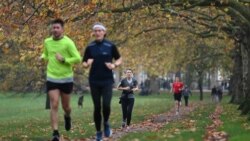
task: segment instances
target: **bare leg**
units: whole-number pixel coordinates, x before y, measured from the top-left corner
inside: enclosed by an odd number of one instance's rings
[[[177,113],[179,110],[179,103],[176,99],[175,104],[175,109]]]
[[[48,92],[50,99],[50,103],[51,107],[50,111],[51,125],[52,129],[54,130],[58,130],[58,109],[59,103],[60,91],[57,89],[53,90],[51,90]]]
[[[70,116],[71,111],[70,102],[70,94],[61,93],[61,99],[62,107],[64,111],[66,116]]]
[[[181,101],[178,101],[178,113],[180,111]]]
[[[70,115],[71,111],[70,102],[70,94],[66,94],[62,92],[61,95],[61,101],[63,109],[65,114],[64,113],[65,126],[65,130],[68,131],[71,129],[71,119]]]

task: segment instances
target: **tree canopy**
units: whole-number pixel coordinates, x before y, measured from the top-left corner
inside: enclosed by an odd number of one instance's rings
[[[2,60],[0,64],[0,90],[36,90],[43,84],[44,78],[44,64],[36,60],[41,53],[43,46],[43,39],[50,36],[49,27],[50,21],[55,18],[61,18],[66,21],[65,31],[75,42],[81,54],[88,43],[92,40],[91,33],[92,24],[98,21],[104,23],[108,29],[108,38],[116,43],[124,59],[123,69],[128,67],[139,71],[143,69],[152,75],[163,75],[167,72],[181,69],[185,69],[188,65],[192,65],[198,73],[218,68],[231,71],[232,76],[231,83],[233,83],[231,90],[233,97],[242,97],[246,98],[245,103],[250,100],[249,89],[250,80],[249,71],[250,65],[249,58],[250,54],[249,50],[250,28],[250,0],[126,0],[80,0],[67,1],[65,0],[43,0],[39,1],[27,0],[20,1],[12,0],[7,0],[0,3],[0,11],[2,14],[0,18],[0,59]],[[80,65],[75,67],[78,80],[83,79],[82,76],[86,76],[88,70],[83,70]],[[250,106],[244,106],[247,104],[242,104],[241,109],[246,113],[250,110]],[[235,89],[243,95],[237,95]]]

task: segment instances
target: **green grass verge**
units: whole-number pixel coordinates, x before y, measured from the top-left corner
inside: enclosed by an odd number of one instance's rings
[[[223,114],[221,115],[221,119],[223,122],[224,123],[222,127],[221,127],[218,129],[224,131],[229,134],[229,140],[232,141],[250,141],[250,121],[248,121],[246,116],[242,116],[240,115],[240,111],[237,110],[238,106],[239,105],[228,104],[224,104],[223,107]]]
[[[0,96],[0,140],[10,140],[14,141],[25,140],[29,140],[40,141],[49,140],[51,136],[51,131],[49,117],[49,111],[44,109],[45,105],[45,95],[37,97],[37,94],[15,95],[9,93],[5,94],[1,93]],[[210,103],[210,95],[208,94],[204,94],[204,102],[209,104],[200,107],[194,112],[184,119],[169,123],[157,132],[132,133],[123,137],[120,141],[150,141],[154,140],[161,141],[181,141],[192,140],[197,141],[202,140],[205,131],[205,127],[211,123],[211,121],[208,117],[214,110],[214,105]],[[83,109],[78,109],[77,104],[78,96],[72,94],[71,107],[72,105],[73,130],[67,133],[64,129],[63,112],[60,107],[59,118],[59,128],[62,135],[72,139],[89,137],[95,134],[95,130],[93,120],[93,107],[90,95],[86,95],[84,102]],[[245,116],[239,116],[239,112],[236,105],[226,104],[230,97],[225,97],[224,102],[222,103],[224,111],[221,117],[224,123],[220,129],[230,134],[230,141],[241,141],[250,140],[249,132],[250,130],[250,122],[247,122]],[[173,96],[164,94],[162,95],[140,96],[136,96],[136,100],[133,114],[132,123],[138,123],[150,117],[150,116],[168,111],[173,105]],[[114,96],[112,100],[112,111],[110,120],[113,128],[117,128],[120,127],[121,121],[121,109],[118,103],[119,97],[119,93],[114,93]],[[198,101],[199,97],[196,93],[189,99],[192,101]]]
[[[154,140],[159,141],[163,141],[167,140],[174,141],[182,141],[195,140],[199,141],[202,140],[203,135],[205,131],[205,127],[211,122],[209,118],[208,117],[214,110],[215,106],[214,104],[205,104],[205,106],[199,106],[199,108],[184,119],[179,120],[171,122],[159,131],[155,132],[149,131],[150,132],[136,133],[131,133],[125,136],[120,139],[122,141],[150,141]],[[199,95],[195,92],[190,98],[190,102],[195,102],[199,101]],[[205,92],[203,102],[205,103],[209,103],[211,100],[210,94],[206,93]]]
[[[184,119],[172,122],[168,124],[163,128],[156,132],[152,132],[134,133],[129,134],[120,139],[122,141],[150,141],[154,140],[161,141],[199,141],[203,140],[203,137],[205,133],[205,128],[213,122],[209,119],[209,115],[214,112],[215,105],[211,103],[208,95],[206,95],[204,100],[207,104],[200,107],[191,114]],[[229,134],[229,141],[250,141],[250,121],[248,121],[246,116],[241,116],[239,111],[237,110],[238,106],[231,104],[227,104],[230,98],[229,96],[225,96],[221,104],[223,107],[223,112],[220,118],[224,123],[218,130],[224,131]],[[192,98],[198,101],[198,95]]]
[[[149,132],[137,133],[132,133],[128,135],[127,135],[120,139],[122,141],[153,141],[151,140],[160,141],[190,141],[199,141],[203,140],[203,135],[205,131],[205,127],[211,123],[209,116],[214,110],[214,105],[210,106],[207,104],[205,105],[200,107],[184,119],[181,119],[171,122],[157,132],[147,131]]]
[[[45,109],[45,95],[37,97],[37,94],[28,94],[20,96],[14,96],[11,94],[5,94],[1,93],[0,96],[0,140],[8,140],[17,141],[25,139],[29,140],[42,141],[50,139],[51,135],[51,132],[49,116],[49,111]],[[83,109],[78,109],[77,104],[78,96],[72,95],[71,105],[72,107],[73,129],[69,133],[64,130],[63,112],[61,108],[59,114],[59,129],[63,135],[72,139],[89,137],[95,134],[95,130],[93,120],[93,106],[91,96],[86,94],[83,105]],[[173,99],[171,95],[165,95],[140,96],[136,95],[135,105],[133,113],[133,117],[132,122],[137,123],[149,117],[154,114],[158,114],[169,110],[173,104]],[[114,96],[112,100],[111,124],[114,129],[120,127],[121,121],[121,111],[120,104],[118,104],[118,101],[120,93],[114,93]]]

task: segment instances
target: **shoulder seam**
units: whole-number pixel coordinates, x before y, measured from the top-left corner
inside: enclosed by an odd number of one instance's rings
[[[96,45],[96,43],[94,42],[92,42],[88,44],[88,47]]]

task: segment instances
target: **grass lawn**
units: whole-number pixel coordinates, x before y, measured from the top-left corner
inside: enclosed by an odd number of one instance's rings
[[[161,141],[199,141],[203,140],[203,137],[205,133],[205,128],[210,125],[212,121],[209,117],[210,114],[214,112],[215,105],[210,102],[209,101],[208,95],[206,95],[204,100],[207,103],[203,106],[200,106],[196,111],[192,113],[186,118],[178,121],[172,122],[168,124],[157,132],[153,132],[135,133],[129,134],[120,139],[122,141],[150,141],[154,140]],[[237,105],[228,104],[230,97],[226,96],[223,100],[222,104],[223,108],[223,112],[221,116],[221,120],[225,123],[218,130],[226,131],[229,135],[229,141],[250,141],[250,121],[247,121],[246,116],[240,116],[240,112],[237,109]],[[193,99],[197,100],[198,96],[193,97]]]
[[[213,106],[210,107],[206,109],[206,111],[203,109],[206,107],[201,107],[199,108],[187,118],[185,119],[181,119],[177,121],[171,122],[161,129],[160,131],[156,132],[152,132],[150,131],[142,133],[133,133],[123,137],[121,141],[149,141],[177,141],[202,141],[203,135],[205,131],[205,127],[210,123],[208,116],[213,110]]]
[[[229,135],[229,137],[230,141],[250,141],[250,121],[246,122],[247,120],[246,116],[240,116],[240,111],[237,110],[238,106],[236,105],[228,104],[224,104],[223,107],[224,111],[221,117],[221,118],[224,123],[220,130],[227,132]]]
[[[171,122],[163,127],[160,131],[154,132],[150,131],[141,133],[133,133],[125,136],[120,140],[123,141],[167,141],[199,141],[203,140],[203,135],[205,132],[205,127],[212,122],[209,120],[209,115],[214,111],[215,105],[211,104],[205,104],[206,105],[199,106],[194,112],[189,115],[185,119],[181,119],[176,121]],[[208,103],[210,99],[209,99],[207,95],[206,96],[204,100],[207,103]],[[193,98],[196,102],[198,100],[198,96],[194,96]]]
[[[49,111],[44,109],[45,105],[45,95],[38,96],[37,94],[30,94],[15,96],[9,93],[5,94],[1,93],[0,96],[0,140],[9,140],[13,141],[28,140],[40,141],[49,140],[51,137],[51,131],[49,117]],[[202,140],[205,132],[205,127],[211,123],[211,120],[207,117],[214,111],[215,105],[210,102],[210,94],[204,94],[204,99],[205,105],[200,107],[184,119],[177,121],[171,122],[157,132],[130,133],[119,140],[124,141],[171,141],[184,141],[189,140],[198,141]],[[64,129],[63,113],[60,107],[59,124],[59,129],[62,135],[71,139],[82,138],[93,136],[95,132],[94,124],[92,119],[93,113],[93,107],[90,95],[85,95],[83,109],[78,109],[77,106],[78,95],[72,95],[71,106],[72,106],[73,130],[67,133]],[[224,110],[221,118],[224,123],[219,129],[227,132],[230,136],[230,141],[246,141],[250,140],[250,122],[246,121],[246,117],[240,116],[236,105],[227,104],[229,97],[226,96],[222,104]],[[173,105],[173,98],[171,94],[161,94],[163,95],[140,96],[136,96],[135,106],[133,113],[132,123],[137,123],[146,119],[152,115],[167,112]],[[121,109],[118,103],[120,93],[115,92],[112,101],[111,125],[114,129],[120,127],[121,121]],[[190,98],[191,102],[200,100],[196,93]]]
[[[39,141],[50,140],[52,132],[50,126],[49,115],[49,111],[45,109],[45,95],[39,96],[38,98],[37,94],[29,94],[22,96],[14,96],[11,94],[5,94],[1,93],[0,96],[0,140],[21,140],[25,139]],[[72,95],[71,105],[72,107],[73,129],[69,132],[64,131],[64,126],[63,113],[60,107],[59,124],[59,129],[64,137],[75,138],[82,138],[89,137],[95,134],[95,130],[93,120],[93,106],[91,96],[86,94],[83,105],[83,109],[78,109],[77,107],[78,95]],[[165,95],[139,96],[137,94],[136,98],[132,122],[135,123],[143,120],[149,117],[150,115],[165,112],[169,110],[173,104],[173,100],[171,95]],[[110,121],[113,128],[117,128],[120,127],[121,121],[121,109],[118,103],[120,93],[114,93],[114,96],[112,100],[112,110],[111,117]]]

